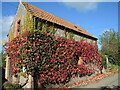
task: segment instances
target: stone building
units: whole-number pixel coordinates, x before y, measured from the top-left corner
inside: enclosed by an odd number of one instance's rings
[[[73,34],[71,39],[73,39],[77,41],[84,40],[85,42],[89,42],[94,44],[97,40],[97,38],[96,38],[89,33],[85,30],[79,26],[70,22],[67,21],[63,19],[51,14],[36,7],[25,2],[21,2],[23,3],[20,3],[17,10],[16,15],[12,24],[8,35],[9,41],[10,41],[18,35],[25,31],[26,30],[27,30],[29,25],[25,25],[28,24],[25,22],[30,22],[32,21],[34,23],[32,24],[33,23],[30,24],[31,28],[29,28],[29,29],[33,28],[31,29],[38,29],[42,30],[43,26],[44,28],[43,24],[47,24],[47,27],[53,26],[54,31],[54,35],[57,36],[68,38],[69,38],[70,35]],[[26,20],[26,16],[30,17],[28,18],[27,19],[27,21]],[[29,16],[28,14],[29,12]],[[29,21],[28,19],[30,19]],[[39,22],[41,23],[38,23]],[[39,24],[41,25],[38,25]]]
[[[25,31],[32,30],[42,30],[48,32],[46,33],[54,34],[57,38],[58,36],[61,37],[67,38],[69,39],[73,39],[77,41],[83,40],[84,42],[88,42],[93,44],[97,44],[97,38],[96,38],[89,33],[85,30],[79,26],[70,22],[67,21],[63,19],[51,14],[36,7],[25,2],[21,2],[18,7],[16,14],[14,18],[14,20],[11,26],[10,30],[8,34],[8,40],[10,41],[17,36],[21,34]],[[12,76],[10,70],[10,62],[8,58],[6,60],[6,76],[4,77],[10,81],[12,81]],[[32,84],[29,83],[32,83],[32,77],[30,75],[29,78],[31,78],[28,82],[29,82],[27,86],[25,87],[29,88],[32,87]],[[20,77],[21,82],[23,81],[23,77]],[[16,78],[13,77],[14,81]]]

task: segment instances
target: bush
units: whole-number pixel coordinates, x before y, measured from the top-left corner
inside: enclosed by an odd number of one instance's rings
[[[14,90],[12,89],[18,90],[16,89],[21,89],[21,86],[19,84],[15,84],[8,81],[3,84],[4,88],[10,90],[8,89]]]
[[[105,55],[101,53],[102,60],[102,64],[105,69],[107,69],[106,59]]]
[[[112,64],[110,64],[110,68],[109,66],[110,70],[120,71],[118,70],[120,70],[120,66]]]

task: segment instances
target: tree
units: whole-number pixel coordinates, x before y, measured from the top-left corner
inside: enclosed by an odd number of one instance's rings
[[[6,62],[5,60],[6,58],[5,46],[7,42],[7,39],[4,39],[1,43],[0,41],[1,48],[2,46],[2,50],[0,52],[0,67],[1,67],[5,68]]]
[[[101,53],[108,56],[109,60],[109,62],[116,65],[120,65],[120,62],[118,57],[119,55],[119,51],[118,50],[120,47],[120,46],[119,42],[120,44],[119,40],[120,36],[119,36],[118,32],[115,32],[114,29],[109,29],[111,30],[105,30],[102,34],[101,36],[100,34],[99,42],[100,40],[101,48]]]
[[[6,61],[5,63],[6,56],[6,52],[5,54],[2,50],[2,52],[0,52],[0,60],[1,58],[0,63],[0,67],[5,67],[5,65]]]

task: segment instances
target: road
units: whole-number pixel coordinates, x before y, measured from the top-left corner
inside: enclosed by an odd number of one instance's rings
[[[120,80],[119,82],[120,78],[120,72],[119,74],[117,73],[113,75],[112,75],[102,79],[103,80],[95,81],[97,82],[92,82],[85,86],[81,87],[79,85],[74,87],[75,88],[96,88],[107,87],[105,86],[110,87],[113,88],[111,87],[116,86],[120,85]]]

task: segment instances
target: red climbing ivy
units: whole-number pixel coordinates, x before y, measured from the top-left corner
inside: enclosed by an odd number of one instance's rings
[[[90,68],[92,67],[88,64],[91,63],[92,63],[100,68],[101,68],[101,60],[102,60],[98,52],[98,48],[97,45],[93,45],[89,43],[81,41],[76,41],[64,38],[59,37],[55,37],[51,35],[39,32],[40,31],[28,31],[30,32],[26,32],[19,36],[18,36],[15,38],[10,42],[8,42],[6,50],[12,63],[12,72],[15,74],[22,71],[22,67],[24,66],[26,70],[27,73],[32,75],[33,76],[38,80],[39,84],[43,84],[56,83],[64,83],[68,82],[73,75],[77,75],[82,76],[88,75],[92,73],[94,68]],[[78,59],[77,57],[81,57],[83,59],[84,63],[80,65],[77,65]]]

